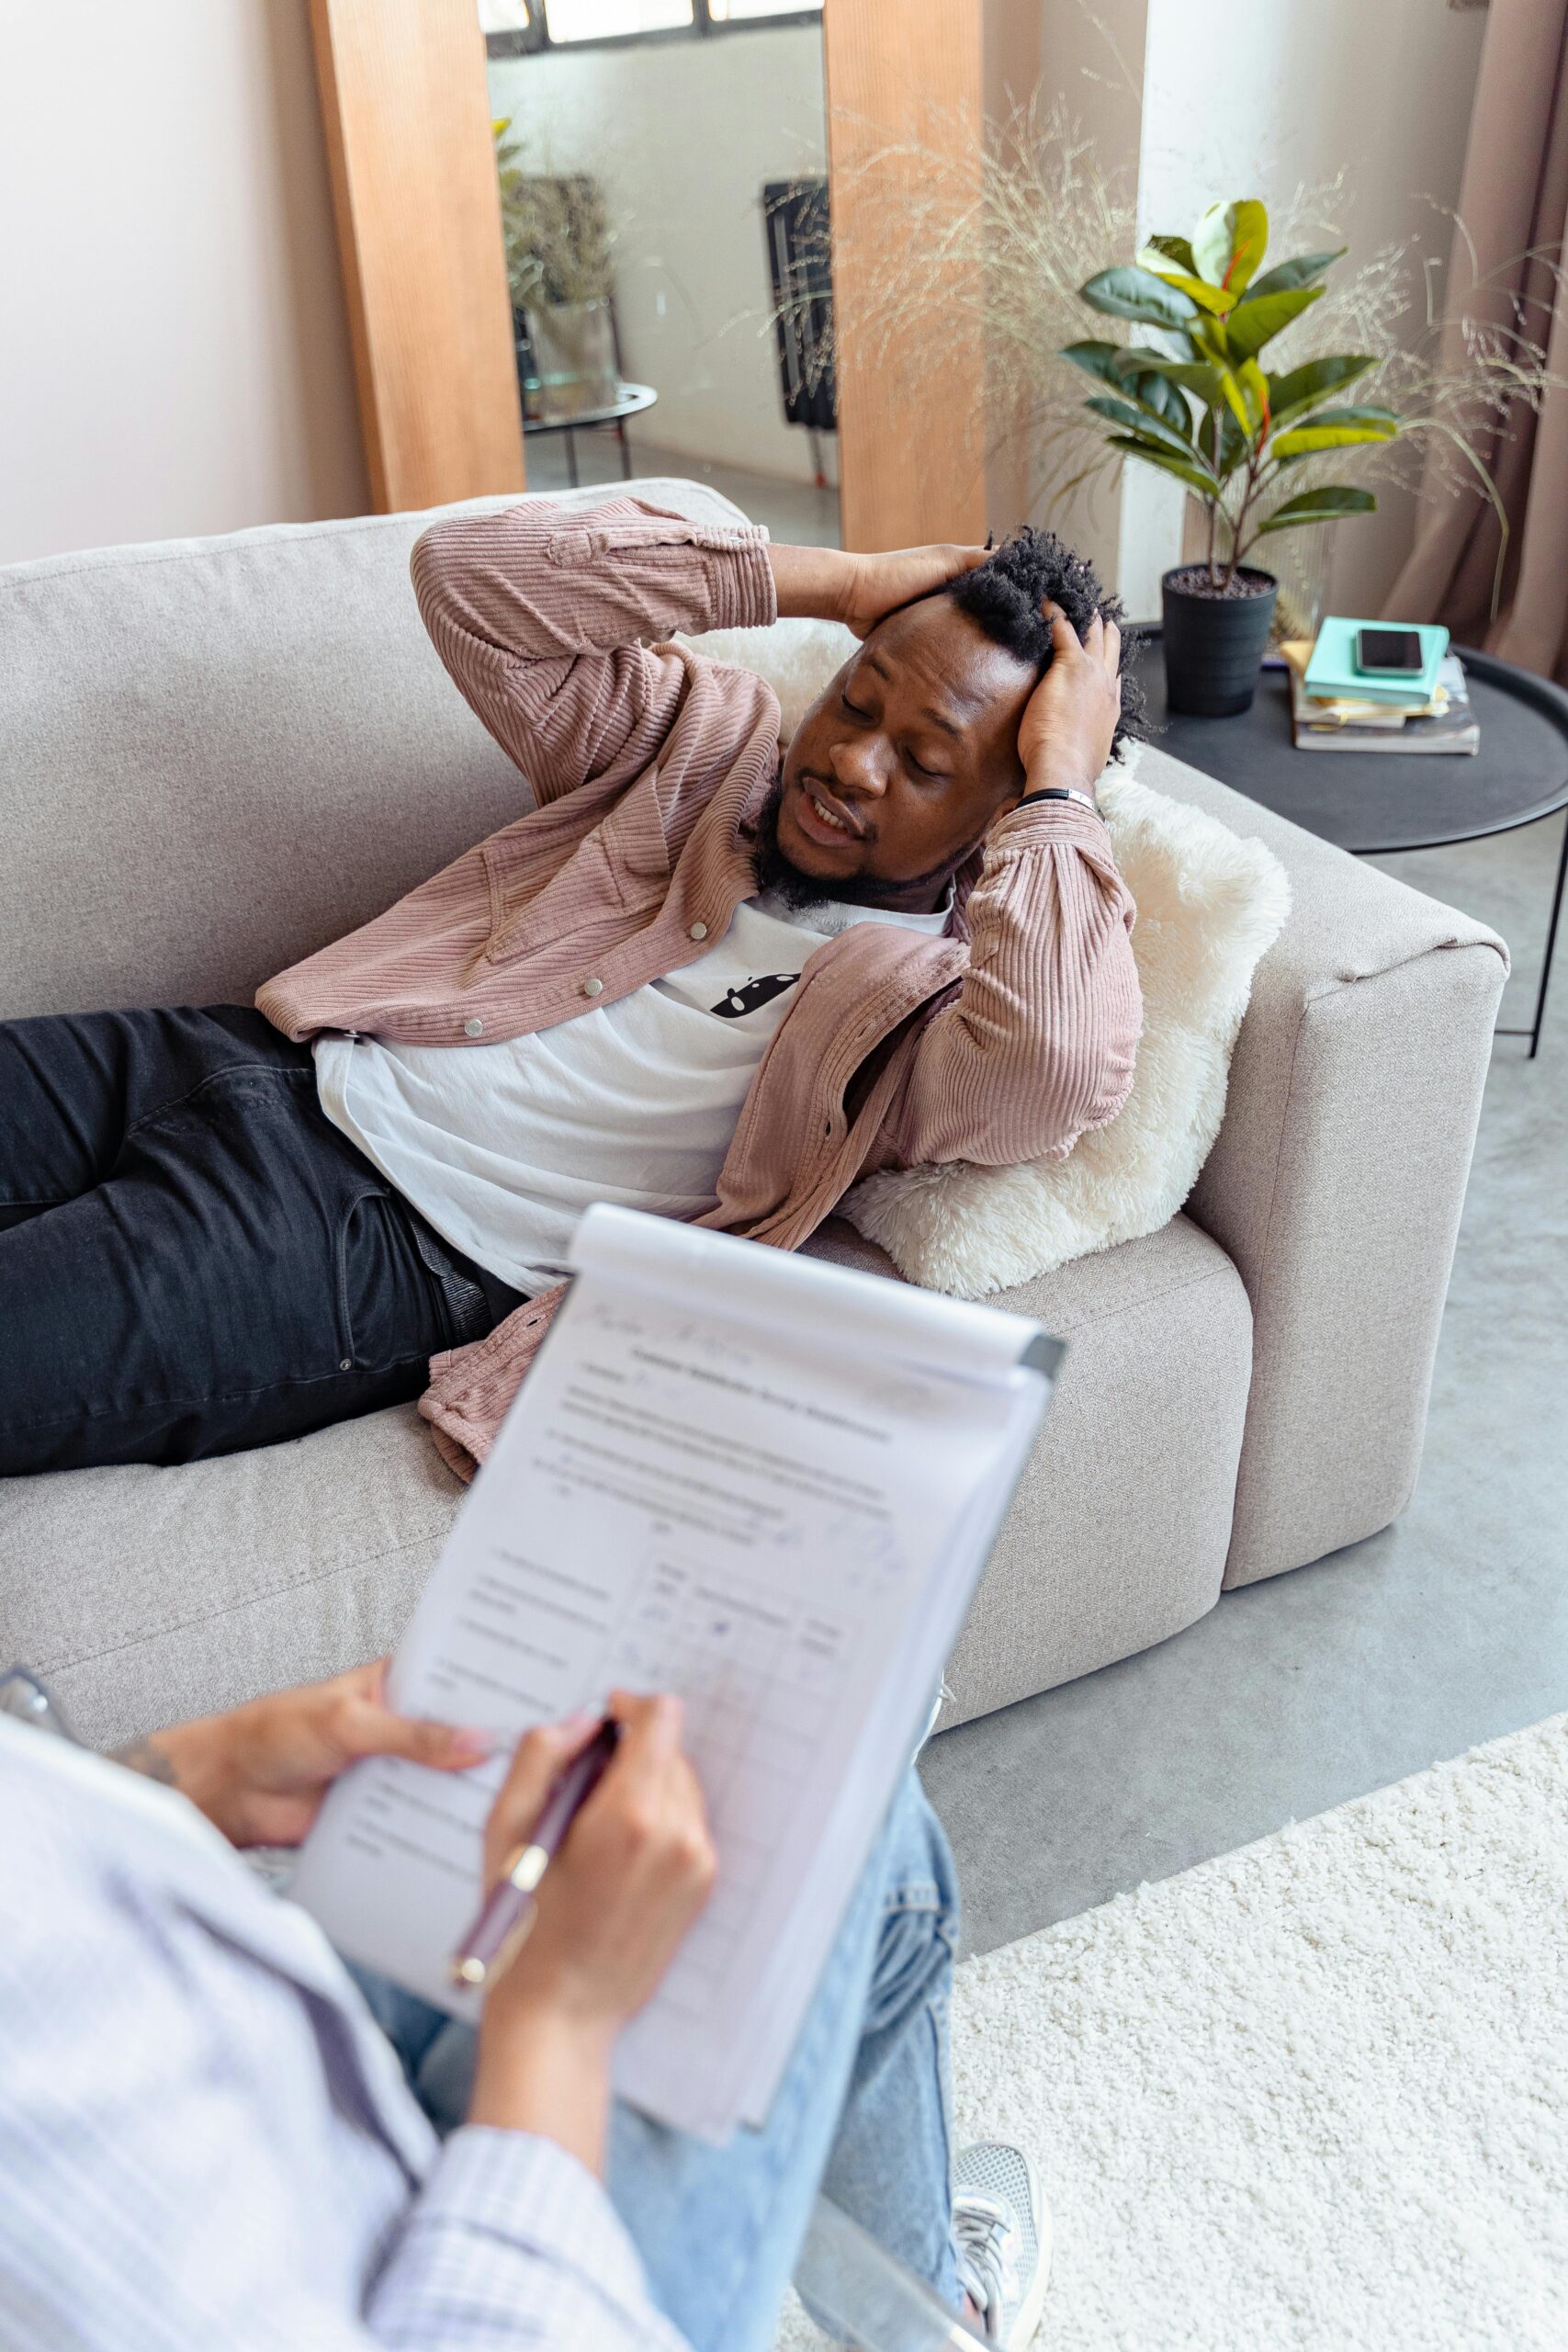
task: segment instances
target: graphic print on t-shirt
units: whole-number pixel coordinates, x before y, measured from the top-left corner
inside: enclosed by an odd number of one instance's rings
[[[749,977],[747,980],[729,989],[722,999],[708,1008],[713,1013],[725,1018],[742,1017],[768,1004],[797,983],[800,977],[799,971],[792,973],[776,973],[757,977]]]

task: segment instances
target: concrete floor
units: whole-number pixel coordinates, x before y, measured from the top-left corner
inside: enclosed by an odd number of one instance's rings
[[[1422,1475],[1412,1505],[1396,1526],[1311,1566],[1226,1596],[1203,1621],[1160,1647],[942,1736],[925,1753],[924,1779],[952,1838],[964,1883],[968,1949],[981,1951],[1301,1820],[1568,1706],[1568,925],[1540,1056],[1530,1064],[1524,1040],[1497,1042],[1439,1349]],[[1376,861],[1401,878],[1492,923],[1510,944],[1515,962],[1500,1020],[1520,1025],[1530,1018],[1562,820],[1483,842]]]
[[[633,476],[677,476],[705,481],[736,503],[750,518],[765,526],[773,539],[785,544],[836,547],[840,543],[837,489],[822,489],[725,465],[706,463],[664,448],[635,433],[628,433]],[[528,489],[542,492],[565,488],[570,481],[565,435],[529,435],[525,449]],[[619,448],[613,432],[600,429],[576,435],[580,479],[584,484],[621,481]]]

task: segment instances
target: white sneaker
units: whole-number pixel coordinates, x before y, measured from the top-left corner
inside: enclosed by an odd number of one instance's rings
[[[963,2151],[955,2165],[953,2230],[960,2258],[960,2279],[980,2312],[985,2339],[1008,2352],[1023,2352],[1032,2340],[1041,2317],[1052,2251],[1052,2222],[1035,2166],[1024,2151],[1000,2143],[981,2142]]]

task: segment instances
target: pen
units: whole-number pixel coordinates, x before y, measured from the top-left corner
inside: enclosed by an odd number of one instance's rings
[[[557,1776],[547,1796],[530,1839],[514,1850],[448,1965],[453,1982],[461,1986],[478,1990],[504,1971],[531,1928],[536,1909],[535,1890],[564,1839],[576,1815],[596,1786],[618,1746],[619,1725],[607,1717],[582,1752]]]

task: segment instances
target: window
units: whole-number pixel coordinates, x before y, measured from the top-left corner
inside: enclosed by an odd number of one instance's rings
[[[563,45],[585,40],[621,38],[649,32],[690,28],[694,22],[694,0],[546,0],[546,21],[550,42]]]
[[[811,13],[820,14],[823,0],[707,0],[708,14],[713,23],[735,23]]]
[[[686,35],[697,37],[770,23],[819,24],[824,0],[478,0],[479,16],[492,57],[516,56],[548,47]]]

